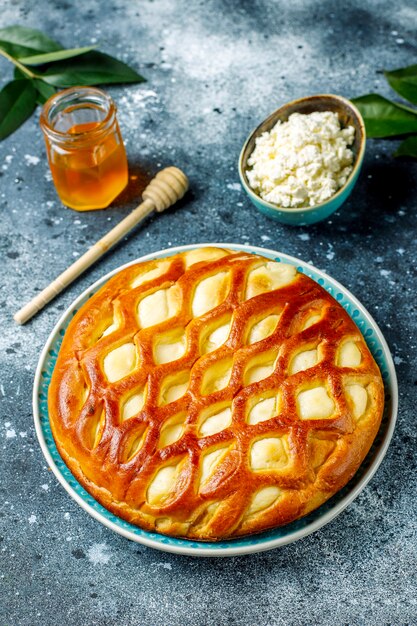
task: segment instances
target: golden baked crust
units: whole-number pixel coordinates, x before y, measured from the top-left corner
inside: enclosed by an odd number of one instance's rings
[[[61,456],[77,479],[100,503],[115,514],[149,531],[210,541],[253,533],[292,522],[320,505],[348,482],[364,459],[378,431],[383,411],[383,385],[380,373],[360,333],[346,312],[323,288],[291,266],[249,254],[216,248],[204,248],[128,267],[108,281],[75,315],[64,337],[49,390],[49,413],[53,434]]]

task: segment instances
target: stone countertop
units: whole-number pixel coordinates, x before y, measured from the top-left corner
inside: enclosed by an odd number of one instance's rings
[[[0,623],[7,625],[196,625],[401,624],[417,622],[415,579],[417,565],[415,405],[416,231],[417,163],[393,158],[396,142],[369,141],[361,177],[349,201],[325,223],[297,229],[282,226],[257,213],[239,185],[236,160],[248,132],[283,102],[312,93],[332,92],[351,97],[374,91],[393,97],[380,70],[417,63],[415,36],[417,10],[411,0],[337,3],[328,1],[186,2],[182,0],[128,1],[0,0],[2,26],[16,23],[42,29],[68,47],[100,42],[100,48],[128,62],[149,79],[144,84],[108,89],[117,102],[132,173],[138,175],[120,201],[106,211],[79,213],[62,207],[51,183],[37,114],[0,145],[0,245],[2,264],[1,296],[0,405],[1,466]],[[47,466],[35,437],[31,404],[33,378],[40,351],[59,316],[81,291],[111,269],[144,254],[171,246],[207,241],[246,243],[276,249],[313,263],[341,282],[367,307],[384,333],[393,354],[399,379],[400,409],[397,428],[384,462],[366,489],[337,519],[307,538],[277,550],[257,555],[223,560],[186,558],[154,551],[116,535],[87,515],[65,492]],[[24,327],[13,324],[12,314],[135,206],[141,180],[169,163],[182,167],[190,177],[191,191],[178,208],[151,218]],[[2,79],[12,74],[7,63],[0,61]]]

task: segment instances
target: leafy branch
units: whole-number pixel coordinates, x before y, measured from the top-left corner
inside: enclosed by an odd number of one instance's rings
[[[109,55],[97,51],[95,45],[70,49],[66,49],[40,31],[15,25],[0,29],[0,54],[14,65],[14,79],[6,84],[0,91],[0,141],[10,135],[26,120],[31,116],[38,104],[42,104],[60,88],[82,85],[92,85],[143,82],[145,79],[129,66]]]
[[[417,158],[417,108],[400,103],[391,101],[377,94],[371,93],[352,100],[360,111],[364,119],[368,137],[381,138],[388,138],[402,136],[406,136],[393,156],[405,156]],[[384,74],[389,84],[395,92],[410,103],[417,105],[417,64],[392,71],[385,71]]]

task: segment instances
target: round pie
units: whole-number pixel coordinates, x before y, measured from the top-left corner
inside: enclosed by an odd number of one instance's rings
[[[109,280],[75,315],[64,336],[49,390],[49,413],[53,434],[61,456],[80,483],[102,505],[120,517],[144,529],[175,536],[210,541],[256,533],[291,522],[309,513],[342,488],[356,472],[377,434],[383,411],[383,383],[378,369],[359,330],[342,307],[322,287],[292,266],[243,252],[207,247],[129,266]]]

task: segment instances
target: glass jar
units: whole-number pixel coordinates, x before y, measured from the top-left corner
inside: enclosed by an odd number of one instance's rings
[[[99,89],[88,87],[73,87],[57,93],[46,102],[41,113],[40,123],[45,139],[48,159],[53,179],[58,195],[64,204],[79,211],[106,208],[128,183],[128,171],[126,153],[116,117],[116,107],[111,97]]]

